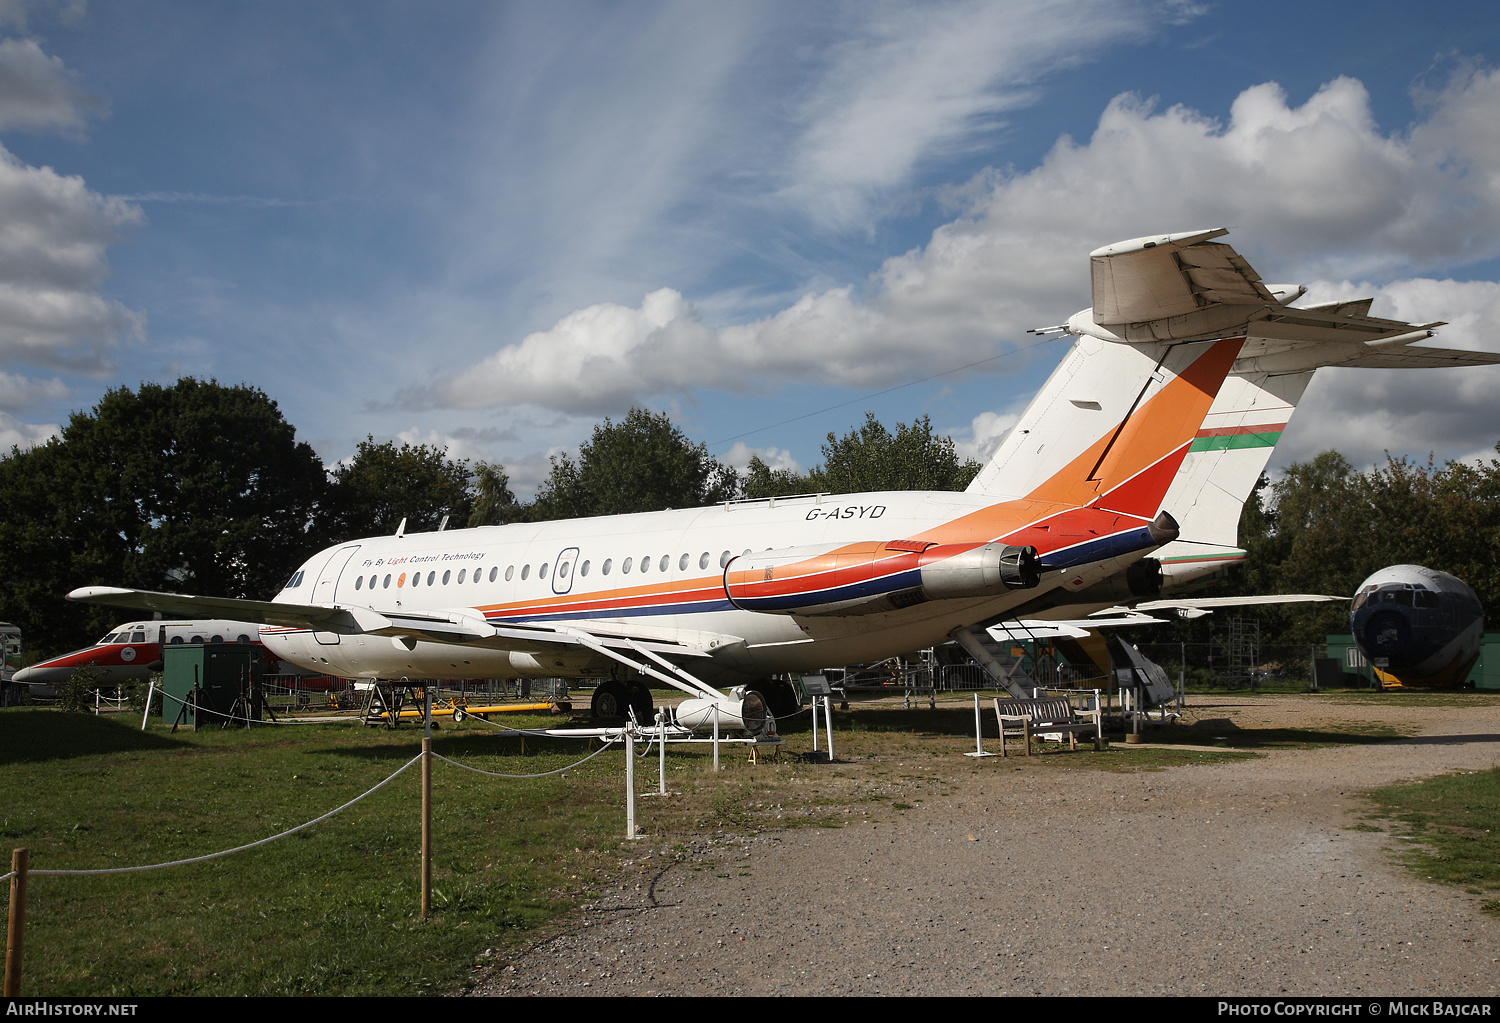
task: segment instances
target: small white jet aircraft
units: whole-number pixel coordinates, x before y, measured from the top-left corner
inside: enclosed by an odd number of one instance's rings
[[[1302,290],[1267,288],[1215,230],[1132,240],[1094,252],[1094,305],[1060,328],[1080,339],[968,492],[898,492],[741,501],[705,508],[360,539],[322,551],[304,563],[273,601],[204,597],[93,586],[72,591],[70,599],[184,615],[221,615],[265,622],[260,637],[277,656],[318,671],[371,679],[518,676],[613,677],[595,693],[595,713],[649,715],[652,698],[640,678],[654,679],[690,694],[677,711],[679,722],[709,721],[712,707],[725,727],[759,731],[766,719],[764,694],[783,695],[764,680],[775,674],[876,660],[954,639],[969,645],[983,626],[1039,608],[1109,602],[1141,559],[1179,537],[1169,497],[1228,374],[1244,359],[1292,358],[1309,344],[1295,330],[1308,317],[1363,354],[1430,334],[1431,329],[1336,312],[1285,309]],[[1266,411],[1242,398],[1209,437],[1234,436]],[[1183,488],[1182,505],[1194,514],[1208,479],[1221,469],[1213,459]],[[1231,546],[1209,544],[1209,572],[1237,553]],[[1268,457],[1267,449],[1234,509],[1234,518]],[[1275,336],[1246,333],[1263,323],[1285,324]],[[1208,451],[1240,450],[1231,442]]]

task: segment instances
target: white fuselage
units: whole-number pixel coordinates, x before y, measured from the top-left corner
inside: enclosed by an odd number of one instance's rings
[[[368,538],[326,549],[307,561],[277,602],[368,608],[378,612],[450,610],[500,623],[575,624],[603,634],[615,626],[634,635],[691,645],[711,655],[687,665],[701,677],[751,676],[868,661],[941,643],[948,632],[1060,586],[1079,590],[1141,557],[1144,549],[1044,573],[1040,587],[975,599],[934,601],[895,612],[845,616],[806,616],[741,610],[729,601],[723,580],[730,559],[752,552],[822,544],[901,540],[1000,512],[993,498],[966,493],[896,492],[738,502],[702,508]],[[578,676],[597,673],[608,665],[587,649],[442,643],[385,636],[262,627],[262,639],[280,658],[352,678]],[[977,537],[972,542],[1000,539],[1059,512],[1057,506],[1021,501],[994,516],[997,535]],[[1102,537],[1055,535],[1054,552],[1086,544],[1096,548]]]

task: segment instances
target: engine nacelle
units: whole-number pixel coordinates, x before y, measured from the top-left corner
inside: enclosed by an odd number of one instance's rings
[[[683,701],[675,708],[675,719],[679,725],[701,733],[714,731],[716,718],[718,731],[723,734],[733,731],[744,731],[756,736],[764,729],[767,719],[767,711],[763,697],[755,691],[745,691],[740,699],[713,700],[704,698],[694,698]]]
[[[910,541],[796,547],[745,555],[731,560],[725,571],[725,592],[732,603],[743,610],[800,615],[861,615],[901,609],[926,601],[983,597],[1039,585],[1040,571],[1036,549],[992,543],[974,547],[936,545]]]
[[[1362,582],[1351,604],[1350,627],[1359,650],[1385,676],[1403,685],[1455,686],[1464,684],[1478,656],[1484,627],[1482,606],[1472,588],[1452,575],[1413,565],[1400,565],[1381,570]]]

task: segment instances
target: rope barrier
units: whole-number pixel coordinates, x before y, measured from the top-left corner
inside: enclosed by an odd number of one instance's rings
[[[360,795],[319,817],[272,836],[226,850],[183,859],[154,864],[128,867],[91,869],[32,869],[27,872],[32,875],[99,875],[145,871],[206,861],[260,846],[288,836],[328,819],[374,793],[421,760],[423,754],[418,754],[393,773]]]
[[[432,754],[434,758],[468,771],[492,777],[519,780],[539,778],[562,773],[575,768],[601,754],[613,744],[619,742],[618,738],[603,739],[603,744],[600,749],[593,752],[571,765],[551,771],[534,774],[509,774],[487,771],[458,762],[437,753]]]

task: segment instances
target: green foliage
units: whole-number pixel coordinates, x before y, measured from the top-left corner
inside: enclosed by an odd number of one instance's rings
[[[812,490],[834,493],[910,490],[958,491],[965,489],[982,467],[973,460],[959,461],[952,438],[934,434],[929,417],[924,415],[909,425],[899,424],[894,436],[868,411],[865,424],[839,438],[831,432],[822,448],[825,463],[808,474]]]
[[[744,497],[752,499],[787,496],[814,492],[814,485],[807,476],[797,474],[788,469],[771,470],[758,455],[752,455],[745,475],[743,487]]]
[[[633,407],[618,425],[606,418],[580,447],[576,463],[565,454],[553,457],[550,475],[539,489],[527,517],[534,521],[701,506],[739,496],[737,472],[711,458],[703,444],[694,444],[664,414]]]
[[[1238,594],[1307,592],[1349,596],[1371,573],[1393,564],[1417,564],[1453,574],[1470,585],[1487,608],[1500,602],[1500,566],[1493,554],[1500,546],[1500,460],[1492,459],[1476,467],[1452,462],[1440,466],[1388,458],[1385,464],[1360,474],[1337,452],[1328,451],[1305,463],[1293,463],[1278,483],[1258,490],[1241,517],[1240,541],[1247,551],[1245,567],[1222,591]],[[1320,642],[1327,633],[1347,632],[1347,605],[1337,604],[1314,609],[1287,607],[1258,608],[1264,643]],[[1262,490],[1270,490],[1269,509],[1262,504]]]
[[[58,697],[58,706],[65,711],[84,712],[92,711],[95,694],[98,688],[98,679],[101,672],[90,664],[73,669],[66,680],[54,687]]]
[[[271,596],[308,550],[313,512],[326,484],[321,460],[282,417],[276,404],[258,389],[184,378],[169,386],[143,384],[136,392],[123,387],[108,392],[92,411],[75,413],[59,439],[0,459],[0,617],[21,624],[33,649],[45,655],[86,644],[117,621],[118,612],[64,601],[63,594],[76,586],[100,584],[254,597]]]
[[[509,486],[509,478],[500,464],[481,461],[474,464],[472,510],[466,524],[471,527],[506,524],[520,520],[521,508]]]
[[[350,462],[338,465],[332,472],[325,505],[320,516],[320,530],[329,542],[393,533],[404,518],[408,533],[435,531],[446,514],[456,526],[467,525],[475,500],[470,488],[472,473],[466,462],[448,460],[445,450],[426,445],[376,443],[368,436]],[[489,466],[486,486],[491,488],[487,496],[497,501],[508,489],[503,471]]]

